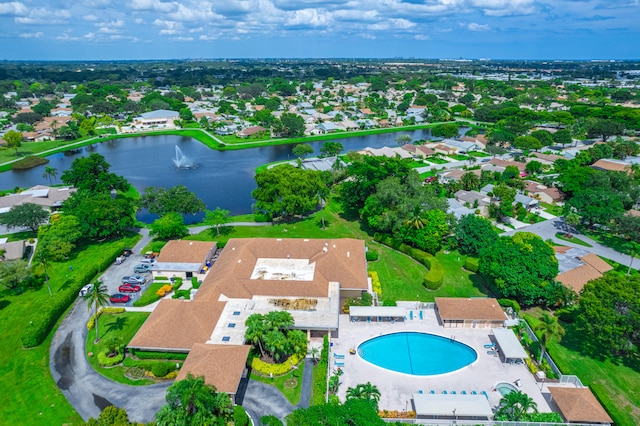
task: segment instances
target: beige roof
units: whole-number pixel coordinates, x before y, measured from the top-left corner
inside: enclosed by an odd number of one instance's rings
[[[526,165],[527,164],[514,161],[509,161],[503,160],[496,158],[492,158],[488,163],[498,166],[505,167],[510,166],[514,166],[518,168],[520,172],[524,172],[526,169]]]
[[[564,157],[554,154],[547,154],[535,152],[531,154],[539,159],[548,161],[549,162],[553,163],[559,159],[563,159]]]
[[[313,297],[328,297],[328,282],[339,282],[341,289],[368,289],[368,284],[363,241],[354,239],[283,239],[256,238],[252,239],[230,239],[210,272],[205,279],[195,298],[199,301],[206,300],[217,300],[221,293],[230,298],[245,298],[249,299],[255,295],[268,296]],[[259,258],[280,259],[308,259],[309,263],[315,263],[314,277],[311,281],[250,279]]]
[[[552,400],[556,403],[566,421],[580,423],[612,423],[612,419],[597,400],[589,388],[554,387],[549,386],[549,390],[552,396]]]
[[[601,273],[607,272],[613,269],[613,267],[603,260],[600,257],[593,253],[590,253],[586,255],[579,258],[597,270]]]
[[[576,293],[580,293],[586,283],[592,280],[602,277],[602,274],[597,269],[586,263],[575,268],[559,274],[555,279],[567,287],[573,289]]]
[[[42,185],[37,185],[17,194],[10,194],[0,198],[0,208],[10,208],[17,205],[25,203],[32,203],[45,207],[49,207],[57,206],[70,197],[76,190],[75,188],[65,187],[57,187],[55,188]]]
[[[232,394],[236,393],[245,368],[247,359],[251,346],[247,345],[212,345],[196,343],[186,359],[176,379],[181,380],[186,379],[188,372],[195,376],[204,376],[206,384],[210,384],[216,387],[217,391]]]
[[[20,259],[23,257],[25,249],[25,240],[9,242],[0,245],[0,250],[5,250],[4,256],[0,261],[5,260],[5,261],[12,260]]]
[[[507,319],[505,314],[495,298],[435,298],[438,313],[441,319],[446,320],[470,320],[493,321],[501,321]]]
[[[131,341],[128,346],[135,348],[142,348],[150,350],[163,349],[185,351],[189,351],[196,342],[205,342],[209,339],[216,324],[224,308],[224,302],[201,302],[172,299],[165,299],[160,302]]]
[[[214,242],[193,241],[183,240],[171,240],[163,247],[157,259],[158,262],[185,263],[202,263],[212,249],[216,248],[216,243]]]
[[[603,170],[611,171],[615,171],[626,172],[630,169],[630,165],[622,162],[615,161],[604,159],[600,159],[590,166],[592,167]]]

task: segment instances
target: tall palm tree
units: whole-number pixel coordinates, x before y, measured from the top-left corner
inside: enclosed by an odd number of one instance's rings
[[[509,392],[501,398],[499,408],[496,412],[495,417],[497,419],[512,421],[520,421],[530,410],[537,414],[537,405],[535,401],[525,393],[521,391]]]
[[[418,204],[417,204],[410,215],[407,220],[403,223],[416,230],[421,229],[427,224],[426,220],[423,216],[422,207]]]
[[[268,329],[281,331],[285,331],[294,325],[294,320],[292,316],[289,312],[285,311],[272,311],[264,315],[264,321]]]
[[[45,166],[44,171],[42,176],[43,178],[47,178],[52,185],[52,181],[57,178],[57,169],[53,167],[49,166]]]
[[[365,400],[371,402],[373,406],[377,409],[379,400],[381,395],[377,387],[369,382],[365,384],[359,384],[354,388],[348,388],[346,394],[346,400],[355,399],[360,399]]]
[[[265,351],[262,344],[263,339],[266,331],[266,327],[264,321],[263,316],[259,314],[251,314],[247,319],[245,323],[246,328],[245,335],[245,340],[251,343],[252,345],[257,346],[261,353],[261,357],[265,357]]]
[[[106,306],[109,299],[109,295],[107,286],[100,281],[98,281],[92,285],[92,289],[84,296],[87,301],[88,307],[89,310],[94,309],[94,315],[98,312],[99,308]],[[98,323],[99,317],[96,315],[95,322],[96,335],[95,342],[99,341]]]
[[[559,323],[557,318],[545,312],[542,315],[540,319],[541,322],[535,326],[534,330],[541,333],[541,353],[538,362],[541,362],[546,350],[547,343],[554,338],[560,341],[565,334],[565,330]]]
[[[43,266],[45,282],[51,297],[52,295],[52,291],[49,283],[49,279],[48,275],[47,270],[50,264],[49,259],[49,255],[44,247],[41,247],[35,256],[35,260]]]

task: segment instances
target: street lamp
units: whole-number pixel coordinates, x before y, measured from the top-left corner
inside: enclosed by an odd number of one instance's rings
[[[454,408],[453,411],[453,423],[455,424],[457,423],[456,412],[456,408]]]

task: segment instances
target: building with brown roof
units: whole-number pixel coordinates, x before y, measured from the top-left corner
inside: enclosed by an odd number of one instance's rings
[[[64,201],[70,197],[77,189],[69,187],[51,187],[40,185],[36,185],[17,194],[9,194],[0,198],[0,214],[8,211],[14,206],[26,203],[31,203],[39,205],[52,211],[59,209]]]
[[[217,246],[215,242],[192,241],[182,240],[170,240],[162,249],[156,260],[153,270],[153,276],[179,277],[183,279],[189,279],[195,276],[199,279],[203,279],[208,268]]]
[[[508,161],[496,158],[493,158],[487,163],[502,167],[514,166],[518,169],[521,174],[526,172],[526,164],[524,163],[513,161]]]
[[[553,204],[564,200],[564,193],[557,188],[548,187],[538,182],[526,180],[524,190],[525,194],[531,197],[538,199],[543,202],[549,204]]]
[[[590,166],[598,170],[609,171],[614,171],[627,173],[631,173],[631,165],[622,161],[610,159],[600,159]]]
[[[548,388],[551,394],[551,402],[556,404],[562,416],[566,421],[571,423],[604,424],[611,424],[613,421],[595,397],[589,388],[555,387],[549,386]]]
[[[557,275],[556,280],[579,294],[586,283],[592,280],[600,278],[605,273],[613,269],[612,266],[593,253],[589,253],[582,249],[560,246],[554,248],[559,264],[560,273]]]
[[[473,327],[496,328],[503,327],[507,319],[506,315],[495,298],[435,298],[435,305],[436,315],[441,325],[445,327]]]
[[[188,301],[171,299],[162,300],[130,342],[129,347],[144,350],[190,352],[182,370],[205,375],[206,380],[232,395],[244,369],[248,350],[244,344],[245,321],[249,316],[256,313],[265,314],[274,310],[287,310],[294,318],[294,327],[310,334],[337,330],[341,303],[345,299],[361,295],[363,291],[371,291],[367,273],[364,241],[352,239],[292,239],[255,238],[251,239],[230,239],[192,299]],[[166,260],[179,260],[184,242],[175,242],[167,253],[163,251],[158,258],[159,265]],[[226,370],[209,367],[207,362],[216,363],[215,356],[227,357],[234,353],[234,363],[226,363]],[[221,374],[230,376],[233,380],[220,378]],[[197,247],[189,245],[185,248],[196,251]]]

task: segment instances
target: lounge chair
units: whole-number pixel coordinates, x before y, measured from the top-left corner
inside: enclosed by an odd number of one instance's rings
[[[337,367],[344,367],[344,362],[334,361],[334,365]]]
[[[420,320],[423,320],[423,312],[421,309],[419,312],[419,316]]]
[[[496,354],[495,350],[488,350],[487,353],[489,355],[496,355]]]
[[[445,389],[442,393],[442,394],[447,395],[448,393]]]
[[[333,354],[336,359],[344,359],[345,357],[345,355],[343,354],[335,353]]]
[[[485,344],[484,347],[485,348],[491,348],[495,347],[495,342],[493,342],[489,344]]]
[[[461,391],[462,396],[463,395],[467,395],[467,393],[464,389],[463,391]]]
[[[452,391],[451,393],[452,395],[456,395],[458,393],[456,391]]]
[[[410,320],[411,320],[415,319],[413,317],[413,311],[410,311],[410,316],[409,314]]]
[[[489,397],[486,391],[483,390],[481,393],[483,395],[488,399],[489,399]]]
[[[423,390],[419,390],[418,392],[419,394],[423,394],[424,393]]]
[[[434,390],[430,390],[430,394],[435,394],[435,391]]]
[[[471,391],[471,395],[477,395],[478,394],[477,391],[473,390],[475,391]]]

